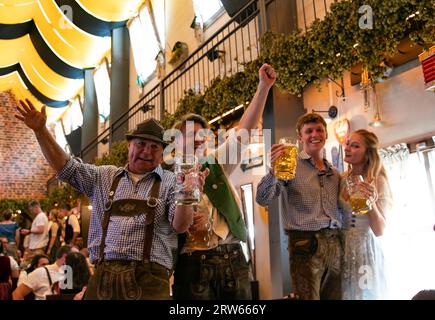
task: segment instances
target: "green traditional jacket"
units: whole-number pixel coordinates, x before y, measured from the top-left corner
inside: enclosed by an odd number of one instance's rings
[[[247,236],[246,227],[239,207],[232,192],[229,182],[222,168],[218,163],[216,158],[212,155],[208,155],[205,160],[201,161],[202,169],[209,168],[210,172],[205,181],[204,187],[204,191],[213,205],[223,217],[224,216],[232,234],[245,243],[247,240]]]

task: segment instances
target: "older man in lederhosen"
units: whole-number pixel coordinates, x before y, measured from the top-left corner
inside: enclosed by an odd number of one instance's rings
[[[173,267],[173,255],[177,247],[177,233],[185,232],[193,220],[192,206],[176,206],[174,199],[175,175],[161,168],[163,149],[166,144],[163,140],[163,129],[155,119],[149,119],[141,123],[126,136],[128,141],[128,163],[125,167],[105,166],[96,166],[82,163],[68,156],[56,142],[45,126],[46,121],[45,106],[39,113],[30,102],[20,101],[22,108],[18,108],[17,118],[21,120],[34,131],[45,157],[56,172],[59,179],[70,184],[79,191],[87,195],[91,201],[92,209],[88,245],[91,261],[96,263],[96,272],[90,280],[84,299],[169,299],[169,281],[170,271]],[[200,174],[201,186],[209,171]]]

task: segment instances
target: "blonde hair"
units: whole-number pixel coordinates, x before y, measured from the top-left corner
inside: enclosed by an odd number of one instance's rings
[[[61,222],[62,220],[62,216],[60,216],[60,210],[58,209],[51,209],[49,213],[49,216],[52,216],[54,221]]]
[[[383,164],[378,152],[379,144],[378,137],[374,133],[364,129],[361,129],[351,133],[360,135],[363,139],[364,143],[366,147],[365,157],[366,161],[364,168],[364,172],[369,181],[376,180],[377,177],[384,177],[388,182],[386,171]]]

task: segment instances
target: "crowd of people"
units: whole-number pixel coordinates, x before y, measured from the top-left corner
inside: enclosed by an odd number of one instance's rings
[[[238,151],[244,137],[237,132],[244,130],[249,131],[258,127],[270,88],[274,85],[276,74],[272,67],[266,64],[259,69],[259,83],[255,94],[233,134],[215,150],[207,152],[205,137],[198,137],[197,132],[208,128],[208,123],[202,116],[191,114],[185,116],[173,126],[181,133],[173,142],[186,155],[190,145],[195,153],[202,148],[201,167],[197,175],[197,186],[201,193],[199,203],[177,205],[175,199],[176,187],[179,178],[169,168],[162,169],[163,152],[168,143],[164,138],[164,128],[154,119],[147,119],[126,135],[128,143],[128,162],[124,167],[88,165],[66,154],[47,129],[45,107],[40,112],[28,101],[21,101],[16,117],[33,130],[44,155],[57,174],[58,179],[67,183],[88,197],[92,205],[87,248],[90,260],[95,266],[95,272],[79,272],[84,276],[77,279],[74,271],[74,288],[62,293],[77,299],[171,299],[169,280],[173,274],[172,299],[215,300],[252,299],[251,274],[240,244],[246,241],[247,233],[241,210],[240,199],[228,177],[242,160],[230,151],[232,144]],[[281,200],[283,227],[289,239],[290,272],[292,279],[292,297],[300,299],[383,299],[382,251],[377,242],[377,237],[382,235],[391,201],[388,180],[377,152],[378,138],[367,130],[359,130],[351,134],[345,147],[345,160],[349,165],[349,170],[341,174],[325,159],[324,147],[328,137],[326,121],[317,113],[307,113],[297,121],[297,135],[302,149],[297,156],[297,167],[295,177],[289,180],[278,179],[272,167],[284,152],[284,145],[273,144],[270,151],[271,167],[258,185],[256,199],[258,205],[267,206],[276,198]],[[11,296],[15,299],[22,299],[32,292],[38,300],[62,291],[53,289],[51,284],[60,283],[59,269],[67,264],[73,269],[82,269],[86,260],[77,253],[74,246],[80,233],[77,221],[67,208],[53,209],[47,216],[35,200],[28,205],[34,217],[31,229],[19,231],[15,226],[9,228],[7,239],[17,245],[19,232],[30,237],[25,259],[29,265],[21,271],[23,278]],[[352,213],[345,180],[350,175],[362,175],[365,179],[360,184],[364,196],[372,202],[365,216]],[[205,247],[192,240],[191,234],[207,225],[210,236]],[[9,255],[11,272],[15,267],[12,262],[17,253],[13,245],[5,254]],[[361,268],[367,268],[371,273],[361,275]],[[6,212],[3,223],[12,223]],[[65,217],[70,217],[64,226]]]
[[[62,204],[57,208],[50,210],[48,216],[42,209],[39,201],[33,200],[27,205],[33,219],[30,229],[22,228],[12,218],[12,212],[9,208],[1,214],[0,231],[1,247],[0,245],[1,275],[0,279],[1,285],[1,299],[5,300],[12,299],[40,300],[45,299],[47,295],[61,294],[61,290],[54,290],[50,283],[57,287],[60,281],[65,281],[65,273],[61,266],[68,265],[74,270],[84,269],[77,274],[87,274],[83,270],[88,270],[88,278],[94,268],[87,257],[87,250],[83,247],[79,237],[80,233],[80,224],[77,216],[68,204]],[[72,265],[67,263],[73,259],[72,254],[80,255],[85,263],[80,266],[76,263]],[[41,267],[46,267],[47,274]],[[87,284],[86,280],[80,290]]]

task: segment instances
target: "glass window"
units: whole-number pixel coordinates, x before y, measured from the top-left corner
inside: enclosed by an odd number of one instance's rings
[[[165,43],[164,5],[160,2],[156,2],[153,8],[153,12],[157,29],[155,31],[152,21],[149,7],[145,6],[140,12],[138,17],[134,18],[129,25],[129,31],[134,63],[140,82],[143,84],[152,76],[156,68],[156,57],[160,51],[161,45]],[[157,37],[158,33],[159,40]]]
[[[221,1],[217,0],[193,0],[193,4],[196,17],[199,17],[202,21],[204,25],[210,24],[222,7],[222,5]]]
[[[72,101],[69,112],[71,120],[71,131],[76,129],[81,126],[82,126],[83,122],[83,114],[80,105],[79,101],[80,97],[77,97]]]
[[[244,218],[245,223],[247,227],[248,233],[248,242],[246,243],[242,242],[241,245],[247,261],[251,264],[254,276],[256,272],[255,249],[255,239],[254,216],[254,206],[253,208],[254,200],[253,187],[252,183],[241,185],[241,196]]]
[[[55,124],[54,128],[56,141],[60,146],[62,149],[68,152],[67,147],[67,142],[63,131],[61,122],[59,121],[58,120]]]
[[[431,171],[435,163],[435,150],[412,153],[405,157],[396,155],[392,161],[385,161],[390,184],[393,195],[394,207],[387,217],[386,233],[383,239],[384,250],[390,298],[410,300],[419,290],[435,288],[435,278],[432,273],[435,268],[435,254],[433,249],[435,245],[435,233],[433,229],[435,219],[434,208],[434,182],[431,178]]]
[[[108,118],[110,114],[110,79],[108,71],[106,62],[104,61],[97,69],[94,74],[94,78],[98,107],[99,113],[100,123],[104,123]]]
[[[83,122],[83,115],[81,110],[79,101],[79,97],[76,97],[71,103],[65,113],[63,117],[62,117],[66,134],[67,134],[81,126],[82,126]]]

